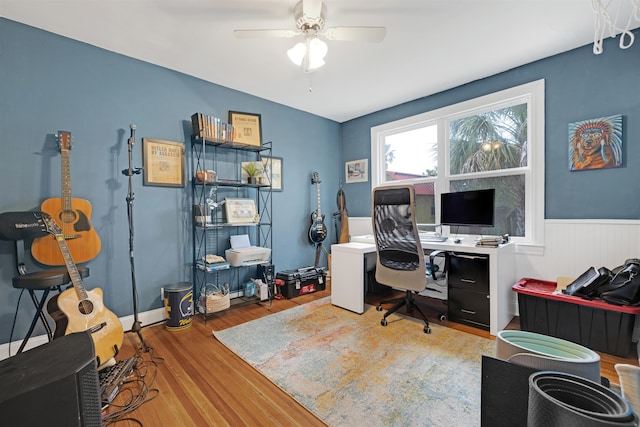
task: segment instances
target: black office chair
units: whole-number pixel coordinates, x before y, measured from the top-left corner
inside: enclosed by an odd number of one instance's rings
[[[405,296],[391,300],[381,301],[377,307],[377,311],[382,311],[382,304],[393,303],[392,308],[387,311],[381,321],[381,326],[387,326],[387,317],[403,306],[407,306],[407,313],[411,313],[415,307],[425,323],[424,332],[428,334],[432,332],[427,319],[420,307],[427,308],[427,305],[415,299],[413,295],[426,289],[426,268],[423,250],[420,241],[415,216],[415,191],[413,185],[395,185],[393,186],[378,187],[373,190],[372,205],[372,223],[377,252],[376,270],[375,274],[377,282],[395,288],[405,290]]]
[[[29,329],[19,348],[18,353],[23,351],[36,326],[40,319],[46,331],[49,342],[53,339],[53,334],[45,316],[43,309],[51,291],[62,291],[63,286],[71,283],[71,278],[66,267],[50,268],[32,272],[28,272],[25,262],[25,242],[44,236],[48,234],[47,228],[42,218],[43,212],[35,211],[27,211],[23,212],[6,212],[0,214],[0,239],[15,242],[17,275],[13,277],[13,288],[27,290],[35,306],[36,310]],[[89,276],[89,267],[77,267],[82,278]],[[42,295],[38,298],[36,291],[42,291]]]

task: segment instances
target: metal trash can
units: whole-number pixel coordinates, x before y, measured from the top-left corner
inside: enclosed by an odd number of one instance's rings
[[[173,331],[186,329],[191,326],[193,313],[193,285],[188,282],[182,282],[164,286],[164,300],[166,323],[166,328]]]

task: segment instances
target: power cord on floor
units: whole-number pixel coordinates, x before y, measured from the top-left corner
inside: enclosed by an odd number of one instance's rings
[[[151,401],[159,395],[160,391],[154,387],[157,376],[158,366],[164,362],[163,358],[156,355],[155,351],[152,347],[148,347],[148,352],[143,353],[138,350],[136,365],[131,376],[121,384],[118,393],[111,403],[103,410],[103,426],[113,426],[121,422],[132,422],[142,426],[142,422],[130,415],[134,411],[147,402]],[[145,360],[143,354],[149,355],[149,360]]]

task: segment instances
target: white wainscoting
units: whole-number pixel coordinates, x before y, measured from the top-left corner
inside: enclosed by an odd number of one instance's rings
[[[622,264],[628,258],[640,258],[640,220],[545,220],[545,243],[542,255],[534,255],[521,253],[517,254],[517,265],[516,270],[519,277],[527,277],[555,281],[559,277],[576,277],[586,270],[591,266],[613,268]]]

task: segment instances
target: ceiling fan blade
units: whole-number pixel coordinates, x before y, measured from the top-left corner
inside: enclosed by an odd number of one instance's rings
[[[330,40],[356,41],[369,42],[381,42],[386,36],[386,27],[329,27],[324,33],[325,37]]]
[[[322,9],[322,0],[302,0],[302,10],[304,15],[310,19],[313,20],[320,18]]]
[[[296,36],[302,34],[301,32],[292,30],[265,29],[264,29],[256,29],[252,30],[234,30],[233,34],[237,38],[291,38]]]

